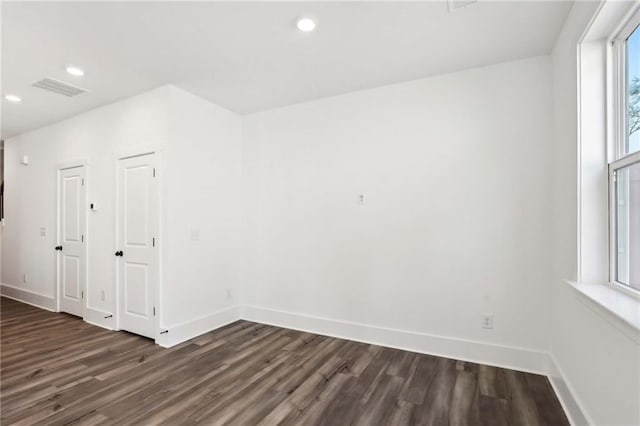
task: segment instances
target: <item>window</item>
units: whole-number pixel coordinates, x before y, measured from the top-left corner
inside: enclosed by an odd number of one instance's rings
[[[640,292],[640,28],[640,10],[625,25],[619,35],[612,43],[612,93],[611,138],[612,146],[610,150],[609,173],[610,271],[610,280],[614,285],[618,285],[636,292]]]

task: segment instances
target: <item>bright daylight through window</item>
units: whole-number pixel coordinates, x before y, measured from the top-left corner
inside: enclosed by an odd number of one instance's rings
[[[619,69],[618,74],[619,84],[616,85],[623,93],[618,104],[620,118],[616,123],[619,128],[614,149],[614,158],[609,167],[610,181],[611,261],[611,280],[640,292],[640,30],[638,26],[638,20],[634,18],[632,26],[620,35],[617,49]]]

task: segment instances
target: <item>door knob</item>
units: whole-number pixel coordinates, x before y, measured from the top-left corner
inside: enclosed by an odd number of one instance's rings
[[[116,251],[115,253],[115,257],[116,256],[122,257],[123,255],[123,251],[119,250],[121,251]]]
[[[60,245],[58,246],[57,247],[56,245],[55,250],[60,251],[62,251],[63,247]]]

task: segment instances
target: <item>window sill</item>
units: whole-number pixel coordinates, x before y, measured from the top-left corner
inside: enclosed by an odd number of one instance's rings
[[[635,338],[640,337],[640,300],[619,291],[606,284],[588,284],[565,280],[566,283],[578,292],[578,293],[589,301],[595,304],[604,312],[631,330]]]

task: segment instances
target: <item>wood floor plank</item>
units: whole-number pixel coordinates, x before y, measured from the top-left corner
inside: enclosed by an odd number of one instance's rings
[[[509,403],[509,424],[519,424],[538,425],[542,424],[535,402],[526,384],[525,373],[513,371],[508,371],[506,374],[507,382],[511,391],[511,397]]]
[[[438,358],[436,365],[436,370],[434,378],[430,381],[425,395],[425,399],[422,403],[419,409],[414,411],[415,424],[434,425],[448,425],[450,416],[451,400],[456,379],[456,362],[452,360],[443,358]]]
[[[507,400],[479,394],[479,425],[486,426],[508,426],[509,422],[508,417],[509,413]]]
[[[421,405],[424,401],[426,392],[435,373],[437,358],[425,355],[420,356],[416,356],[412,372],[400,396],[401,400],[417,405]]]
[[[475,425],[479,424],[479,394],[477,386],[477,375],[469,371],[463,370],[457,372],[456,380],[451,398],[451,402],[449,422],[451,426]]]
[[[531,374],[526,374],[524,377],[526,384],[531,396],[535,403],[541,424],[549,424],[557,419],[565,416],[563,409],[555,395],[549,381],[543,376]]]
[[[5,298],[0,298],[0,422],[4,425],[155,425],[159,424],[176,425],[370,425],[568,425],[568,421],[546,377],[307,333],[244,321],[238,321],[168,349],[157,346],[151,340],[123,332],[113,332],[93,326],[69,315],[49,312]]]
[[[389,425],[400,426],[408,426],[412,424],[411,421],[415,405],[398,399],[389,420]]]
[[[383,373],[380,380],[375,387],[370,397],[362,407],[357,417],[356,425],[363,426],[367,426],[373,424],[388,424],[389,419],[394,412],[397,402],[397,397],[402,387],[404,380],[400,377]]]

